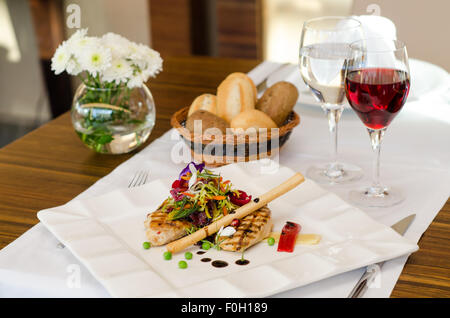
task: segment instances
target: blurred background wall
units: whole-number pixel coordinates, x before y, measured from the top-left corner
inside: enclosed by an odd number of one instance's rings
[[[43,77],[40,66],[37,43],[34,32],[29,3],[25,1],[0,0],[0,146],[36,127],[51,118]]]
[[[180,55],[197,55],[224,57],[263,59],[296,63],[302,23],[308,19],[325,15],[380,14],[389,18],[396,24],[399,38],[406,42],[410,57],[429,61],[450,71],[448,32],[450,25],[447,15],[450,10],[449,0],[221,0],[0,0],[0,148],[29,131],[69,110],[73,92],[79,83],[75,79],[65,75],[55,76],[50,69],[52,55],[59,44],[77,30],[69,27],[66,22],[69,16],[67,9],[70,4],[78,5],[81,10],[81,28],[89,28],[90,35],[101,35],[107,32],[116,32],[132,40],[149,45],[160,52],[163,58]]]
[[[77,4],[81,9],[81,26],[84,28],[89,28],[89,34],[95,36],[100,36],[108,32],[118,33],[133,41],[149,45],[151,40],[150,33],[149,7],[150,3],[148,0],[63,0],[64,8],[71,4]],[[69,36],[74,33],[77,29],[69,28],[65,24],[64,28],[66,35]],[[65,18],[67,19],[68,12],[64,11]]]
[[[303,23],[308,20],[320,16],[343,16],[350,15],[353,3],[353,0],[315,0],[303,1],[281,0],[265,0],[264,7],[264,58],[275,61],[297,63],[298,61],[299,42]]]

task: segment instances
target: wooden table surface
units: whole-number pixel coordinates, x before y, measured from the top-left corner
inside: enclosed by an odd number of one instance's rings
[[[0,249],[10,243],[38,222],[36,214],[39,210],[64,204],[86,189],[99,179],[111,172],[115,167],[132,156],[139,150],[123,155],[102,155],[94,153],[82,144],[73,130],[70,120],[70,114],[66,113],[14,142],[0,149]],[[202,93],[215,93],[216,87],[227,74],[234,71],[247,72],[259,63],[255,60],[219,59],[200,57],[167,58],[164,63],[164,71],[156,79],[152,79],[148,84],[153,94],[157,108],[156,125],[146,145],[170,128],[170,116],[177,110],[191,103],[194,98]],[[450,297],[450,199],[441,210],[419,242],[420,250],[410,256],[406,265],[393,292],[391,297]]]

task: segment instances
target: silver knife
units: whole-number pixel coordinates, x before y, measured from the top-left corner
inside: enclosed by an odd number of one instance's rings
[[[347,298],[360,298],[365,293],[368,288],[370,284],[378,273],[382,266],[383,266],[384,262],[380,262],[367,267],[365,272],[355,286]],[[405,235],[404,234],[414,219],[416,215],[412,214],[404,218],[398,222],[391,226],[391,228],[401,235]]]

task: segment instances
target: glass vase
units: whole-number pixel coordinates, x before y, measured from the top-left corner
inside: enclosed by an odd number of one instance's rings
[[[126,86],[120,86],[112,88],[103,88],[91,87],[81,84],[76,91],[73,101],[71,113],[72,122],[76,132],[84,144],[91,149],[99,153],[112,154],[120,154],[127,153],[137,148],[147,140],[155,124],[155,107],[153,98],[151,93],[145,85],[131,89]]]

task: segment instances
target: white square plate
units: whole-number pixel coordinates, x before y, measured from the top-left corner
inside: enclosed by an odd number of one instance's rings
[[[373,220],[362,211],[351,206],[337,196],[321,188],[309,179],[295,189],[269,204],[274,222],[274,231],[280,231],[286,221],[298,222],[302,227],[301,233],[316,233],[322,236],[321,243],[311,246],[297,245],[293,253],[279,253],[275,247],[262,242],[248,249],[244,256],[251,262],[245,266],[236,265],[235,261],[241,258],[240,253],[211,250],[202,255],[197,255],[198,247],[189,247],[195,257],[188,261],[188,269],[178,269],[178,261],[184,259],[184,253],[175,254],[170,262],[163,259],[164,247],[153,247],[148,250],[143,249],[142,244],[146,240],[143,223],[148,213],[154,211],[168,195],[172,180],[157,180],[140,187],[115,191],[92,199],[75,201],[62,206],[40,211],[37,217],[92,273],[114,297],[263,297],[301,286],[347,271],[414,252],[418,249],[417,245],[409,242],[390,228]],[[255,196],[262,194],[292,176],[294,172],[289,168],[281,167],[273,174],[263,173],[266,166],[259,162],[229,165],[215,170],[231,181],[235,187]],[[200,262],[203,257],[226,261],[229,265],[223,268],[215,268],[210,263]]]

